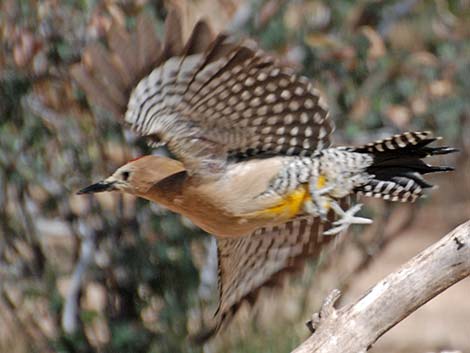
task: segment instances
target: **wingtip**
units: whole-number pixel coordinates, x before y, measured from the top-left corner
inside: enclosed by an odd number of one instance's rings
[[[195,345],[200,346],[207,342],[209,340],[216,334],[217,330],[218,329],[215,326],[204,328],[198,332],[194,334],[189,336],[188,339],[191,343]]]

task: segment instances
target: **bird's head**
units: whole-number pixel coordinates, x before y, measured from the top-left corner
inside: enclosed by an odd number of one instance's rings
[[[178,161],[161,156],[147,155],[130,161],[116,170],[112,175],[105,179],[96,183],[86,187],[77,192],[77,194],[84,194],[109,191],[118,191],[133,194],[139,196],[144,196],[151,187],[166,178],[177,173],[184,171],[183,165]]]

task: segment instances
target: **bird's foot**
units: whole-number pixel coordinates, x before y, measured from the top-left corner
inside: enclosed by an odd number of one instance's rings
[[[330,183],[325,184],[325,177],[313,177],[309,184],[309,190],[311,197],[311,205],[306,207],[315,212],[308,212],[311,213],[316,213],[320,217],[322,221],[327,221],[328,205],[331,198],[327,196],[323,196],[331,192],[335,188],[335,184],[330,182]],[[324,185],[320,187],[319,185]]]
[[[345,211],[339,206],[337,202],[333,201],[331,204],[331,207],[340,218],[340,219],[332,223],[333,227],[322,234],[327,235],[335,235],[347,230],[351,224],[370,224],[374,222],[370,219],[362,217],[356,217],[355,214],[360,211],[363,205],[361,204],[357,204]]]
[[[327,206],[330,199],[327,197],[322,197],[322,199],[317,203],[312,200],[309,200],[304,203],[304,211],[308,214],[318,217],[320,217],[321,221],[326,222],[327,220],[327,214],[329,209]]]

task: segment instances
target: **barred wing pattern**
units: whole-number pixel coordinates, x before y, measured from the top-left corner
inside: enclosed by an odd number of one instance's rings
[[[122,118],[126,110],[130,92],[142,77],[148,74],[163,58],[161,44],[155,32],[153,22],[147,17],[142,15],[137,18],[135,32],[129,33],[118,24],[113,24],[107,34],[106,42],[109,49],[98,43],[92,43],[83,50],[81,62],[72,66],[71,75],[85,92],[88,99],[98,105],[112,113],[118,119]],[[167,23],[175,22],[169,15]]]
[[[105,54],[101,48],[99,57],[93,50],[88,65],[84,62],[72,72],[90,96],[114,112],[122,112],[123,96],[129,97],[125,119],[140,135],[153,137],[156,142],[166,143],[171,151],[183,162],[190,172],[211,172],[224,164],[227,158],[241,158],[260,154],[311,155],[317,150],[328,146],[333,124],[329,118],[326,105],[319,93],[306,78],[298,76],[290,68],[280,65],[276,60],[259,49],[254,42],[247,40],[238,40],[223,34],[214,37],[205,21],[197,24],[186,44],[182,45],[180,15],[176,12],[170,12],[166,22],[166,35],[162,45],[152,36],[153,45],[143,50],[148,41],[143,34],[151,29],[141,24],[135,33],[129,34],[121,29],[110,35],[109,41],[111,50],[104,61],[97,59]],[[119,84],[111,88],[107,83],[122,66],[134,66],[124,73],[119,71]],[[126,45],[139,54],[137,59],[133,58]],[[101,71],[102,67],[108,65],[115,68]],[[137,23],[147,23],[142,19]]]
[[[331,211],[328,215],[329,222],[323,222],[317,217],[305,216],[296,218],[281,225],[259,229],[248,237],[217,239],[218,251],[219,305],[212,324],[209,328],[195,337],[195,341],[202,342],[206,340],[231,321],[240,307],[245,301],[252,305],[256,302],[260,289],[268,287],[276,287],[282,285],[284,276],[290,273],[301,271],[306,260],[315,258],[334,237],[322,235],[324,231],[328,230],[335,219],[335,214]],[[339,201],[341,206],[346,209],[351,204],[350,196]]]

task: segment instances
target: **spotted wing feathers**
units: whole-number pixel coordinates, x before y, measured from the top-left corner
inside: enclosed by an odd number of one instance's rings
[[[249,236],[235,239],[217,239],[218,247],[219,295],[219,305],[213,321],[209,328],[195,337],[196,341],[201,342],[206,340],[230,322],[244,302],[253,305],[258,298],[262,288],[270,288],[282,286],[284,275],[295,272],[299,272],[303,267],[306,260],[315,258],[334,237],[324,236],[323,232],[332,225],[328,222],[321,222],[319,218],[305,217],[299,217],[281,225],[259,229]],[[341,206],[347,208],[349,204],[349,199],[341,199]],[[331,211],[329,215],[330,222],[334,219],[334,215]]]
[[[134,33],[129,33],[120,25],[114,23],[109,30],[106,37],[107,48],[101,44],[95,43],[90,44],[84,49],[81,62],[71,67],[71,74],[85,92],[89,100],[113,113],[117,118],[121,118],[126,110],[130,93],[139,80],[146,75],[165,58],[162,51],[162,45],[154,30],[154,24],[146,15],[139,15],[136,21],[136,27]],[[173,10],[167,17],[167,28],[174,26],[180,28],[173,23],[178,23],[179,14]]]
[[[292,69],[279,64],[274,58],[260,50],[254,42],[249,40],[239,40],[224,34],[214,36],[206,22],[202,21],[197,24],[185,44],[181,34],[181,18],[177,12],[173,11],[167,16],[165,36],[161,43],[156,37],[151,24],[144,16],[138,18],[135,32],[130,33],[115,24],[108,36],[109,51],[96,44],[85,50],[84,59],[72,69],[72,74],[93,101],[120,116],[125,115],[125,120],[140,134],[166,143],[172,152],[191,168],[201,167],[203,161],[223,163],[227,158],[241,158],[260,154],[311,155],[318,149],[328,146],[333,125],[329,118],[326,104],[319,93],[308,80],[295,74]]]

